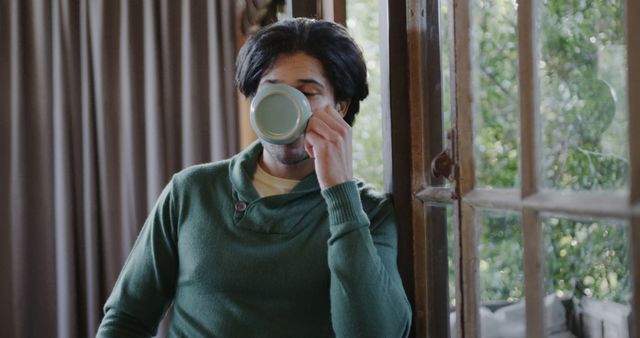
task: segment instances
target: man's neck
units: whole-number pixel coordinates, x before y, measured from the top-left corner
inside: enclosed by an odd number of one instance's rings
[[[310,174],[314,171],[314,160],[310,158],[294,164],[284,164],[277,161],[264,151],[260,157],[259,164],[265,172],[266,172],[270,175],[281,178],[293,180],[301,180]]]

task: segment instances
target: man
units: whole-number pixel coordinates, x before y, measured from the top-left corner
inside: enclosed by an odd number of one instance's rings
[[[169,330],[169,337],[404,337],[410,329],[411,311],[400,280],[396,263],[397,239],[394,213],[390,200],[352,177],[351,124],[362,100],[367,96],[366,69],[361,52],[343,27],[330,22],[295,18],[272,25],[255,34],[242,48],[237,59],[236,80],[241,92],[251,99],[259,88],[284,83],[306,94],[313,112],[304,134],[291,144],[279,145],[257,142],[229,160],[187,168],[173,177],[148,218],[105,307],[105,315],[97,337],[151,337],[172,301],[173,314]]]

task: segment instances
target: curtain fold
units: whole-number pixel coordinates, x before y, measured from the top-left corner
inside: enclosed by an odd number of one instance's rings
[[[0,0],[0,269],[8,277],[0,278],[0,337],[93,337],[102,315],[102,305],[108,296],[126,257],[152,205],[172,174],[189,165],[227,158],[238,151],[236,93],[233,83],[233,67],[235,55],[234,2],[175,0]]]
[[[10,167],[7,162],[11,155],[10,131],[11,123],[10,113],[11,81],[6,79],[11,75],[10,55],[6,45],[10,38],[10,28],[12,23],[10,19],[10,4],[5,1],[0,1],[0,41],[4,41],[0,47],[0,70],[0,81],[0,203],[0,229],[9,229],[10,225],[9,206],[10,196]],[[0,230],[0,271],[6,272],[0,280],[0,290],[13,290],[13,275],[7,272],[12,271],[11,239],[9,230]],[[0,336],[13,337],[15,331],[13,327],[14,319],[13,310],[13,297],[11,292],[0,291]]]

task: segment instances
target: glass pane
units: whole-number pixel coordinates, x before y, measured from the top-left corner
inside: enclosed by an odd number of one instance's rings
[[[525,337],[524,290],[524,278],[522,266],[523,249],[522,242],[522,231],[520,215],[510,212],[481,209],[476,214],[476,223],[479,230],[478,247],[478,266],[480,298],[481,306],[479,310],[481,331],[480,337],[485,338],[508,337]],[[452,338],[455,336],[455,316],[451,315]],[[450,283],[450,287],[455,287],[455,284]],[[450,280],[452,276],[450,271]]]
[[[383,180],[383,158],[382,135],[380,58],[379,27],[379,0],[348,0],[347,5],[347,26],[350,32],[362,50],[367,64],[369,95],[360,105],[360,111],[357,116],[353,128],[353,165],[354,175],[363,179],[382,191],[384,187]]]
[[[439,24],[438,31],[440,39],[440,85],[442,104],[442,141],[443,149],[449,145],[449,141],[446,136],[451,128],[451,88],[452,84],[451,81],[450,52],[449,19],[449,6],[448,1],[441,0],[439,3]],[[450,181],[442,178],[434,179],[429,183],[433,186],[440,186],[447,187],[451,185]]]
[[[473,42],[477,53],[473,67],[474,87],[474,133],[476,176],[476,182],[479,187],[498,187],[505,188],[519,186],[518,172],[519,158],[518,152],[519,136],[519,108],[517,70],[516,2],[511,0],[474,0],[472,30]]]
[[[523,248],[522,243],[521,220],[519,214],[484,209],[478,212],[476,217],[480,232],[478,245],[479,269],[479,283],[481,307],[480,312],[481,337],[485,338],[494,337],[525,337],[524,294],[524,278],[522,266]]]
[[[451,43],[449,35],[449,24],[450,26],[449,16],[448,1],[440,0],[440,22],[439,29],[440,47],[441,69],[441,74],[442,80],[441,84],[442,98],[442,109],[444,129],[445,133],[443,133],[443,144],[447,145],[446,133],[451,127],[451,82],[450,53]]]
[[[483,209],[477,215],[477,223],[480,229],[479,244],[479,256],[480,300],[487,303],[504,301],[513,302],[518,301],[523,298],[523,283],[522,258],[523,248],[521,243],[522,239],[520,215],[515,213]]]
[[[544,215],[542,219],[544,229],[546,266],[545,288],[548,295],[545,299],[545,307],[548,332],[557,333],[569,330],[581,336],[592,337],[628,337],[628,323],[630,292],[630,278],[628,248],[628,227],[625,222],[619,221],[584,219],[572,219],[551,215]]]
[[[447,247],[448,269],[448,287],[449,309],[449,320],[450,328],[449,337],[456,337],[455,333],[456,289],[456,261],[455,250],[456,236],[454,227],[453,206],[451,205],[445,205],[443,206],[439,206],[438,209],[445,209],[447,226]],[[437,208],[435,207],[431,207],[432,210]]]
[[[455,267],[456,263],[455,250],[455,246],[456,240],[454,227],[453,222],[454,221],[453,214],[453,207],[450,205],[446,205],[447,233],[448,262],[448,277],[449,293],[449,297],[450,313],[451,311],[455,312],[456,302],[456,274]]]
[[[452,128],[451,122],[451,79],[450,52],[451,44],[449,33],[449,27],[450,23],[449,18],[449,14],[448,1],[441,0],[439,3],[439,28],[440,50],[441,78],[442,112],[442,119],[443,127],[442,140],[443,148],[447,147],[449,143],[447,136],[448,131]],[[450,182],[444,178],[443,180],[435,181],[436,183],[431,185],[450,186]]]
[[[540,19],[539,72],[541,89],[542,141],[542,153],[545,187],[575,190],[618,190],[627,188],[628,165],[628,153],[626,93],[626,76],[627,68],[623,18],[624,1],[577,1],[545,0]]]
[[[455,238],[453,223],[453,207],[448,204],[427,203],[425,206],[425,214],[427,218],[429,233],[426,234],[430,241],[436,241],[438,247],[434,249],[435,254],[429,257],[436,260],[435,265],[429,268],[429,273],[433,276],[437,276],[430,279],[431,283],[427,292],[428,306],[435,303],[438,308],[432,312],[437,317],[429,316],[437,321],[435,325],[443,337],[448,337],[443,333],[448,323],[447,319],[447,315],[455,320],[455,307],[456,279],[454,249]],[[439,245],[444,243],[448,244],[446,248],[439,247]],[[440,230],[447,230],[444,233]],[[446,264],[443,259],[447,260]]]

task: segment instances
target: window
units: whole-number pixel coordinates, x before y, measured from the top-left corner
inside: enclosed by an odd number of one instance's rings
[[[639,332],[638,301],[630,296],[639,291],[635,268],[640,262],[640,183],[640,98],[628,93],[640,93],[640,38],[623,34],[638,31],[640,18],[640,5],[633,1],[581,2],[554,1],[454,0],[440,2],[426,1],[387,2],[388,55],[385,62],[394,70],[387,73],[391,133],[391,159],[398,158],[405,132],[411,135],[410,183],[411,228],[405,231],[414,258],[405,269],[413,278],[416,336],[492,337],[504,329],[504,318],[509,318],[509,333],[525,337],[544,337],[565,328],[577,336],[586,336],[596,328],[607,336],[628,336],[630,328]],[[448,261],[440,254],[447,251],[447,239],[453,249],[455,297],[442,299],[441,294],[449,275],[441,271]],[[439,175],[451,177],[451,188],[431,173],[430,161],[444,148],[446,155],[439,156]],[[582,314],[583,323],[559,322],[560,314],[577,308]],[[443,109],[452,111],[450,139],[445,138]],[[394,183],[402,184],[402,168],[392,163]],[[399,75],[401,59],[409,60],[404,78]],[[455,305],[455,315],[442,319],[451,304]],[[449,103],[446,79],[450,70],[451,87]],[[401,116],[403,101],[408,107],[406,116]],[[454,234],[446,235],[448,221]],[[451,67],[434,69],[433,63]],[[451,318],[453,331],[445,323]],[[448,218],[446,208],[453,209]]]

